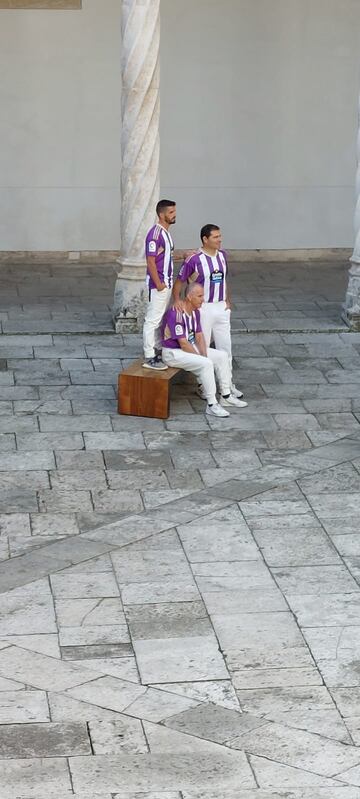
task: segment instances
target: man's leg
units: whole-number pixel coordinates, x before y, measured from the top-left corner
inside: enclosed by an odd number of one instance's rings
[[[170,301],[171,295],[171,289],[165,289],[160,292],[152,288],[143,327],[143,342],[145,359],[148,360],[155,358],[156,353],[155,348],[157,340],[156,338],[160,334],[156,332],[159,329],[163,316],[166,311]]]
[[[218,303],[214,303],[214,313],[212,331],[213,329],[213,336],[216,349],[225,351],[228,355],[229,360],[231,393],[235,396],[239,398],[243,396],[242,392],[237,389],[233,382],[232,369],[233,369],[232,360],[231,324],[231,313],[230,309],[226,309],[226,302],[220,302]]]
[[[216,397],[216,387],[213,364],[209,359],[199,355],[185,352],[180,349],[176,349],[162,348],[162,359],[168,366],[182,368],[195,374],[204,387],[206,398],[209,404],[213,404],[217,402]]]
[[[202,384],[207,402],[206,414],[220,417],[225,417],[229,415],[217,402],[216,395],[216,387],[213,362],[209,358],[194,354],[185,352],[180,349],[173,349],[163,348],[162,353],[163,361],[169,366],[178,367],[191,372],[196,375],[198,382]]]
[[[242,408],[247,406],[246,402],[241,400],[232,394],[231,378],[228,354],[223,350],[209,348],[207,351],[208,357],[214,365],[215,374],[220,387],[220,391],[221,395],[220,404],[225,407],[230,406],[234,406],[238,408]]]
[[[221,395],[225,396],[230,394],[231,379],[228,356],[226,352],[222,350],[212,348],[208,348],[207,355],[214,365],[214,369],[220,389]]]

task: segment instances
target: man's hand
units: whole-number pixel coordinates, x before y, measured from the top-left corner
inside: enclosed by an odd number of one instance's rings
[[[183,312],[184,308],[184,301],[179,298],[176,301],[175,299],[173,306],[177,311],[182,312]]]
[[[163,283],[158,283],[160,284],[156,286],[158,292],[162,292],[163,290],[167,288],[166,284],[162,282]]]
[[[230,300],[227,300],[226,303],[226,310],[231,310],[232,308]]]

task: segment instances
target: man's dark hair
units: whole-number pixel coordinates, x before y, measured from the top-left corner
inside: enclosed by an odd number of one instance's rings
[[[159,216],[161,212],[165,210],[168,207],[172,207],[176,206],[176,202],[171,200],[162,199],[157,203],[156,210],[157,215]]]
[[[220,227],[216,225],[212,224],[205,224],[207,225],[203,226],[200,232],[200,236],[202,243],[204,239],[205,238],[209,238],[209,237],[213,231],[217,231],[220,230]]]

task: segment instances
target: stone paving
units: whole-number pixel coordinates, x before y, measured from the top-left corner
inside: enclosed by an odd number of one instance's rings
[[[341,322],[340,305],[345,286],[346,264],[251,265],[233,266],[234,371],[250,405],[227,420],[205,419],[203,402],[195,396],[191,379],[175,384],[169,421],[120,417],[116,413],[115,379],[121,368],[140,353],[140,337],[112,334],[110,309],[114,278],[112,268],[13,266],[0,268],[0,664],[0,799],[254,799],[360,799],[360,334],[350,334]]]

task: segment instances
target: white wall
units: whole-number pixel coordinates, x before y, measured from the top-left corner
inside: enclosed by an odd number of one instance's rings
[[[161,174],[162,193],[178,200],[177,246],[187,246],[196,242],[200,225],[208,220],[221,224],[228,248],[351,247],[354,192],[357,98],[360,87],[360,0],[162,0]],[[0,11],[0,250],[67,250],[118,249],[120,204],[120,0],[83,0],[83,11]]]
[[[177,198],[179,206],[177,239],[182,245],[197,237],[200,223],[209,221],[221,224],[228,248],[346,247],[351,246],[355,171],[355,141],[357,130],[357,100],[360,87],[360,0],[195,0],[162,0],[162,166],[163,192]]]
[[[120,181],[120,0],[84,0],[82,11],[0,11],[0,250],[45,250],[114,249],[119,247]]]

